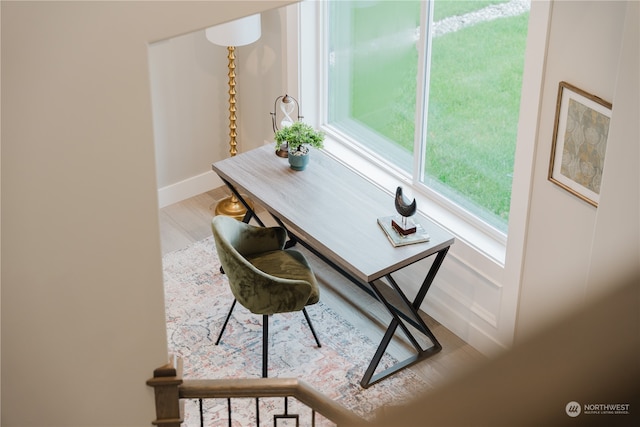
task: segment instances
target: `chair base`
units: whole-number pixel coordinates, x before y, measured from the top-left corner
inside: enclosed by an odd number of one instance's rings
[[[262,377],[267,379],[268,369],[268,335],[269,321],[268,319],[269,315],[265,314],[263,317],[263,333],[262,366]],[[237,302],[235,298],[226,317],[221,330],[215,343],[215,345],[219,345],[223,334]],[[305,307],[302,311],[304,315],[316,343],[320,349],[321,344],[310,319]]]

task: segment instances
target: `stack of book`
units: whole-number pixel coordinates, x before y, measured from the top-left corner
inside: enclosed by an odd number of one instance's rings
[[[429,241],[430,237],[429,235],[419,223],[415,223],[416,231],[406,235],[401,233],[393,226],[394,222],[397,224],[401,224],[403,219],[398,215],[393,215],[389,216],[378,218],[377,222],[384,231],[392,245],[395,247],[425,242]]]

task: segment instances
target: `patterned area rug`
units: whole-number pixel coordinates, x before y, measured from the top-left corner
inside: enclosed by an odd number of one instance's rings
[[[168,254],[163,258],[167,325],[169,352],[182,357],[184,366],[183,378],[198,379],[261,377],[262,316],[252,314],[238,303],[220,344],[216,347],[215,342],[233,300],[226,278],[220,271],[213,238],[207,238],[188,247]],[[278,314],[270,317],[269,332],[269,377],[294,378],[302,379],[324,394],[365,418],[383,406],[402,402],[429,386],[407,369],[365,390],[359,384],[377,345],[322,302],[322,293],[320,303],[306,307],[323,347],[318,349],[302,313]],[[205,403],[205,425],[226,425],[227,413],[226,401]],[[234,409],[234,418],[241,417],[238,425],[255,424],[255,401]],[[189,403],[185,408],[187,425],[199,425],[198,405]],[[282,401],[260,400],[267,414],[271,411],[281,412]],[[384,369],[396,361],[386,354],[378,369]]]

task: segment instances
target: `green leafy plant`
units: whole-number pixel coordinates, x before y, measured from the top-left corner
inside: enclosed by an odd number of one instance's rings
[[[276,150],[279,150],[286,142],[289,152],[302,151],[307,151],[305,147],[310,146],[316,148],[323,148],[323,142],[326,135],[321,131],[317,131],[311,126],[298,120],[291,125],[278,130],[275,134]]]

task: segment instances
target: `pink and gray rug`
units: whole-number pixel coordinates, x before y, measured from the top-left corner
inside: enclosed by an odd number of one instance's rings
[[[212,237],[163,257],[167,327],[169,352],[182,358],[184,365],[183,378],[198,379],[261,377],[262,330],[261,318],[237,304],[220,344],[216,347],[215,342],[233,300],[226,277],[218,271],[220,267]],[[271,316],[269,334],[269,377],[300,378],[331,398],[363,417],[370,417],[377,409],[386,405],[401,403],[429,386],[407,369],[367,389],[363,389],[359,384],[377,345],[323,303],[321,293],[321,302],[307,309],[323,347],[317,347],[302,313],[290,313]],[[218,425],[217,421],[226,420],[227,414],[226,402],[212,403],[205,403],[205,425]],[[186,425],[198,425],[199,419],[195,405],[188,404],[186,408]],[[255,409],[244,408],[233,411],[241,416],[251,417]],[[271,407],[283,405],[264,398],[266,410],[282,411]],[[389,366],[396,361],[386,354],[379,369]],[[241,419],[237,425],[247,425]]]

